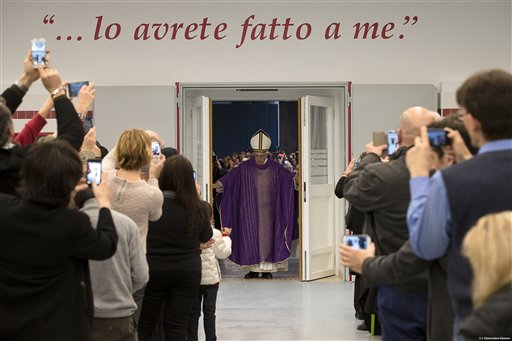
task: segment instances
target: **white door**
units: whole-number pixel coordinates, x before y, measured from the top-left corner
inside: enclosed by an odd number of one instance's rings
[[[334,194],[335,178],[333,172],[334,166],[333,162],[334,138],[333,134],[334,128],[333,121],[334,99],[329,97],[306,96],[301,98],[301,155],[302,182],[301,186],[302,194],[301,198],[302,218],[302,280],[308,281],[334,275],[336,266],[335,257],[336,253],[335,232],[335,209]]]
[[[193,97],[190,105],[187,110],[183,124],[183,141],[184,143],[183,154],[191,161],[196,173],[196,179],[201,187],[201,195],[204,200],[211,202],[210,184],[211,172],[211,136],[210,132],[211,110],[211,100],[203,96]]]

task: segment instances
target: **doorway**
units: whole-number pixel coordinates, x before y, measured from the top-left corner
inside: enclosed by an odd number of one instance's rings
[[[212,148],[213,152],[212,183],[214,183],[223,176],[251,158],[250,137],[261,128],[271,137],[271,144],[269,150],[269,159],[277,162],[293,173],[297,172],[298,132],[298,101],[212,101]],[[298,230],[296,226],[293,231],[290,246],[290,256],[287,262],[287,271],[272,272],[272,278],[280,280],[299,279]],[[227,259],[220,262],[223,278],[241,279],[250,271],[247,267],[242,267]],[[218,204],[215,190],[213,190],[213,204],[216,229],[221,227],[221,217],[217,209]],[[297,193],[293,194],[297,197]]]
[[[291,85],[233,84],[182,84],[177,84],[178,122],[178,145],[180,152],[190,158],[198,174],[198,180],[201,186],[203,199],[212,202],[212,183],[211,164],[213,149],[214,124],[212,110],[214,103],[225,101],[230,102],[264,102],[295,101],[297,105],[297,121],[296,130],[299,159],[297,176],[298,180],[299,235],[298,242],[299,277],[303,282],[339,274],[339,264],[337,254],[337,242],[343,234],[343,218],[344,206],[343,201],[334,199],[334,186],[350,155],[349,144],[349,118],[348,83]]]

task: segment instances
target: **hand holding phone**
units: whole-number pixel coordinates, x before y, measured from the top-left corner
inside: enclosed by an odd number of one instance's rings
[[[435,129],[429,128],[428,130],[428,134],[429,142],[431,146],[442,146],[451,145],[451,140],[448,136],[448,132],[443,129]]]
[[[345,235],[343,238],[343,243],[348,246],[351,247],[358,249],[367,249],[371,242],[371,238],[367,235],[363,234],[359,235],[355,234],[357,235]]]
[[[37,69],[39,65],[46,66],[46,43],[45,39],[41,38],[37,39],[31,39],[32,61],[33,67]]]
[[[90,184],[91,186],[94,181],[98,186],[101,182],[102,172],[102,164],[100,159],[90,159],[87,161],[86,182],[89,186]]]
[[[153,140],[151,143],[151,147],[153,156],[157,159],[159,160],[161,156],[161,147],[159,143],[159,142]]]
[[[85,86],[89,85],[89,81],[82,81],[78,82],[68,83],[68,93],[69,97],[77,97],[79,94],[81,88],[85,85]]]
[[[362,273],[362,269],[364,261],[369,257],[375,256],[375,245],[372,243],[370,243],[370,237],[365,235],[351,235],[347,236],[344,236],[343,241],[339,248],[340,256],[340,260],[342,265],[348,267],[353,271],[358,273]],[[364,248],[358,247],[363,239]]]

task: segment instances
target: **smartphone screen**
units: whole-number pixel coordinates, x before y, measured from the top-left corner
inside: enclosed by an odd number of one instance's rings
[[[91,159],[87,161],[86,182],[86,183],[90,185],[95,181],[98,186],[101,182],[102,167],[101,160],[97,159]]]
[[[387,134],[387,139],[388,151],[387,149],[388,155],[389,155],[393,154],[398,148],[398,132],[396,131],[388,131]]]
[[[428,135],[429,141],[431,146],[441,146],[450,145],[452,141],[448,138],[447,133],[445,130],[441,129],[428,129]]]
[[[46,43],[45,39],[41,38],[39,39],[33,39],[31,42],[32,48],[31,46],[32,52],[32,62],[35,69],[39,66],[37,65],[41,65],[45,66],[46,47]]]
[[[371,241],[369,236],[367,235],[345,235],[343,238],[343,243],[348,246],[359,249],[367,249]]]
[[[153,156],[160,158],[161,152],[161,148],[160,144],[156,141],[152,141],[151,144],[152,152]]]
[[[89,82],[87,81],[81,81],[83,82],[78,82],[68,83],[68,93],[69,97],[77,97],[81,88],[85,85],[89,85]]]

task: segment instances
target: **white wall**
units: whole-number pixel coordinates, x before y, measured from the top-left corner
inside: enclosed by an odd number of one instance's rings
[[[352,157],[357,158],[365,149],[366,144],[372,140],[372,132],[379,131],[397,130],[399,126],[400,116],[405,109],[415,106],[421,106],[432,110],[436,108],[437,104],[437,92],[432,85],[422,85],[409,84],[405,85],[393,84],[384,84],[380,85],[353,85],[353,91],[352,106],[353,110],[352,121]]]
[[[494,67],[511,70],[511,1],[452,2],[429,1],[315,2],[271,1],[229,2],[225,1],[149,2],[93,2],[1,1],[1,43],[0,82],[3,89],[21,74],[21,61],[34,37],[45,37],[52,52],[52,65],[60,70],[65,81],[92,80],[102,86],[129,85],[173,85],[176,81],[187,82],[316,82],[351,81],[356,84],[431,84],[438,86],[443,81],[460,81],[477,70]],[[182,36],[174,41],[167,38],[161,40],[133,41],[134,28],[141,23],[200,22],[205,16],[214,26],[223,22],[228,25],[225,39],[218,41],[210,39],[185,41]],[[312,35],[301,42],[294,38],[285,41],[280,37],[274,40],[248,41],[238,49],[234,47],[239,43],[242,30],[241,25],[247,17],[254,14],[257,22],[269,23],[276,17],[281,24],[288,16],[295,25],[306,22],[312,25]],[[353,24],[366,21],[377,22],[382,26],[393,21],[396,25],[391,39],[353,39]],[[115,22],[121,24],[121,35],[115,40],[94,40],[96,16],[103,16],[103,31],[108,24]],[[341,22],[341,39],[325,41],[324,30],[331,22]],[[21,110],[36,110],[38,106],[29,95]],[[144,120],[158,121],[164,117],[140,117],[140,126],[147,126]],[[53,24],[42,24],[45,15],[55,15]],[[405,24],[405,16],[418,16],[418,22]],[[43,93],[42,87],[35,85],[30,94]],[[55,39],[58,35],[71,36],[71,41]],[[171,134],[165,139],[172,142],[176,137]],[[175,122],[174,118],[165,117],[166,121]],[[80,34],[82,41],[75,40]],[[402,33],[405,39],[397,38]]]

